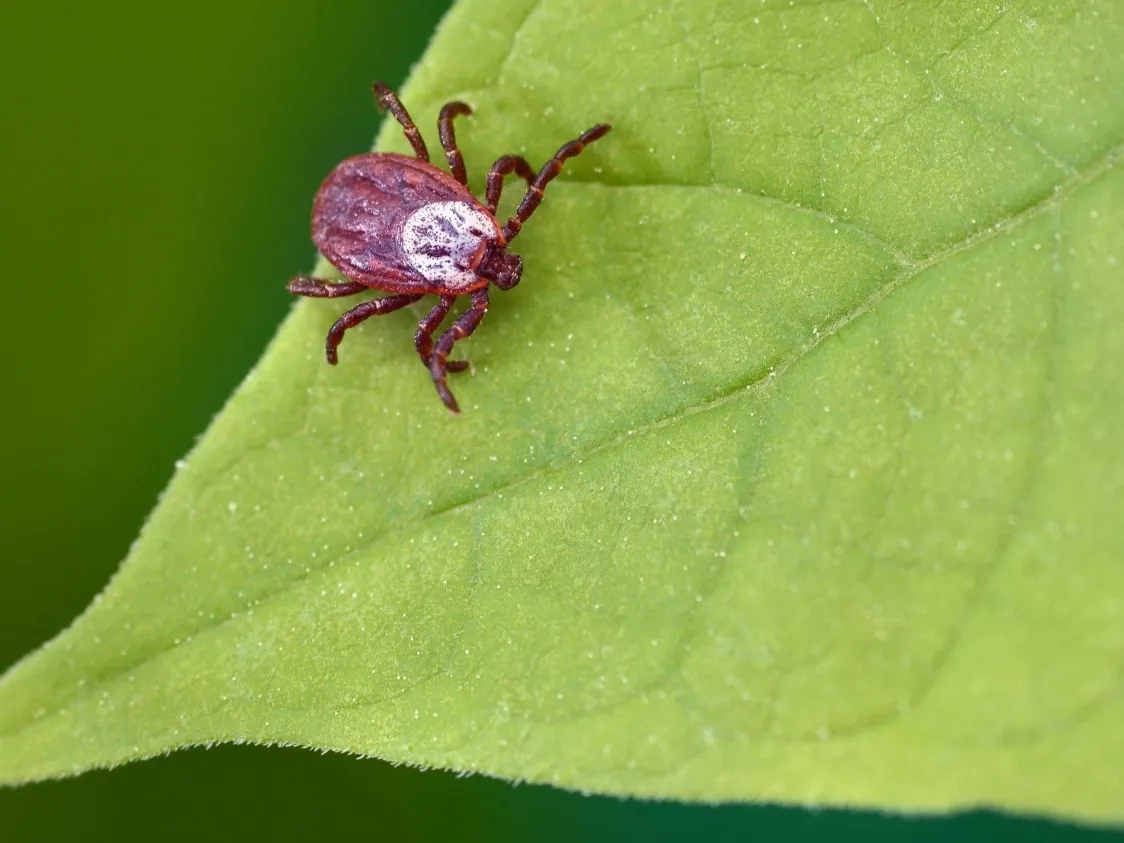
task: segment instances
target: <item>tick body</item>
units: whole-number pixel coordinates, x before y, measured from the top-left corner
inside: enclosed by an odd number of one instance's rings
[[[370,317],[403,308],[428,295],[438,295],[438,301],[418,326],[414,345],[443,402],[453,413],[460,410],[446,382],[448,372],[464,371],[468,362],[447,360],[456,342],[474,332],[489,308],[488,285],[507,291],[520,282],[522,259],[506,250],[542,200],[545,187],[561,172],[563,162],[609,131],[609,125],[600,123],[564,145],[536,174],[523,157],[506,155],[496,160],[487,176],[485,202],[479,201],[468,189],[463,157],[456,143],[452,119],[472,113],[470,107],[458,101],[443,106],[438,123],[439,135],[451,175],[431,164],[424,139],[395,94],[383,83],[374,83],[375,100],[399,121],[416,154],[412,157],[391,153],[370,153],[347,158],[326,178],[317,194],[312,213],[312,239],[323,256],[348,280],[340,283],[301,275],[287,284],[292,294],[323,298],[350,296],[372,288],[393,294],[367,301],[345,312],[329,330],[325,348],[328,363],[337,363],[337,349],[346,331]],[[495,217],[505,177],[513,173],[527,181],[527,190],[514,215],[501,225]],[[460,295],[471,297],[468,307],[435,342],[434,335]]]

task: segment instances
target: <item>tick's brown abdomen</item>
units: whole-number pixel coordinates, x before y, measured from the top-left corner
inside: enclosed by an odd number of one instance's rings
[[[433,203],[462,202],[483,209],[469,191],[450,176],[423,162],[393,153],[369,153],[345,159],[324,181],[314,203],[312,217],[312,238],[321,254],[348,278],[373,288],[393,292],[462,294],[471,290],[461,282],[447,289],[424,276],[411,261],[403,244],[403,232],[406,221],[418,210]],[[499,226],[493,221],[491,225],[499,237]]]

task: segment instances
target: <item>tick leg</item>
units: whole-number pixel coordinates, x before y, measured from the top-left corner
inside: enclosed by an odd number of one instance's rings
[[[498,206],[505,176],[513,172],[526,180],[529,188],[534,185],[535,173],[523,156],[505,155],[495,161],[487,175],[486,184],[486,208],[494,215]]]
[[[377,105],[381,108],[388,110],[403,127],[404,133],[414,150],[416,157],[420,160],[429,162],[429,154],[425,143],[417,127],[397,96],[385,83],[377,81],[372,85]]]
[[[467,176],[463,156],[457,145],[453,125],[453,119],[458,116],[465,115],[470,115],[474,112],[466,103],[455,101],[447,104],[443,107],[439,115],[438,126],[440,141],[445,152],[445,156],[451,172],[458,182],[467,186]]]
[[[358,305],[344,313],[331,327],[327,335],[325,348],[327,361],[334,366],[337,362],[337,351],[346,331],[373,316],[385,314],[401,308],[419,300],[423,296],[400,294],[371,300]]]
[[[522,226],[542,201],[544,188],[561,172],[564,161],[577,155],[590,143],[602,137],[609,132],[611,127],[607,124],[599,124],[582,133],[578,139],[564,144],[539,172],[529,187],[515,214],[504,224],[503,233],[506,241],[510,242],[519,232]]]
[[[429,369],[433,348],[433,333],[445,318],[455,300],[455,296],[441,296],[439,301],[419,324],[415,337],[415,346],[423,364]],[[446,369],[451,372],[463,371],[468,365],[467,360],[448,361]]]
[[[449,368],[447,358],[456,342],[472,334],[485,316],[489,306],[488,292],[486,288],[473,293],[470,306],[439,339],[430,359],[429,367],[437,392],[447,407],[454,413],[459,413],[459,408],[455,399],[446,384],[446,373]]]
[[[308,276],[298,276],[290,281],[287,286],[287,290],[294,295],[321,298],[332,298],[353,295],[368,289],[365,285],[357,282],[349,282],[337,283]]]

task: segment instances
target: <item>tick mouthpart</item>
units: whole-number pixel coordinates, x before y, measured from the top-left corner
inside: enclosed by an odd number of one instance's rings
[[[522,271],[522,264],[521,259],[518,255],[506,252],[497,248],[489,248],[481,261],[477,270],[481,276],[490,280],[501,290],[509,290],[519,283]]]

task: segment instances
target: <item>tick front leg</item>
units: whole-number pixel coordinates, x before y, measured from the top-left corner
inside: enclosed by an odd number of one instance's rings
[[[419,160],[429,162],[429,155],[425,142],[411,117],[397,96],[384,82],[375,81],[372,86],[377,105],[389,111],[402,126],[404,133],[414,150],[416,156]]]
[[[332,326],[327,334],[325,349],[327,362],[333,365],[337,364],[337,351],[346,331],[373,316],[385,314],[406,306],[421,299],[421,295],[402,295],[389,296],[362,303],[344,313]]]
[[[453,119],[458,116],[473,114],[472,108],[463,102],[455,101],[444,105],[439,115],[438,125],[439,137],[452,175],[462,184],[467,186],[467,176],[463,156],[457,145],[453,123]]]
[[[508,243],[518,234],[522,226],[533,213],[542,200],[545,188],[562,170],[564,161],[581,153],[586,146],[607,134],[611,128],[608,124],[599,124],[582,133],[578,138],[563,145],[543,167],[531,183],[515,214],[503,226],[504,239]]]
[[[489,306],[488,292],[486,288],[473,293],[470,306],[439,339],[430,359],[430,372],[439,395],[447,407],[454,413],[459,413],[458,404],[446,384],[446,374],[449,369],[447,358],[456,342],[472,334],[485,316]]]
[[[429,369],[433,347],[433,334],[447,315],[455,300],[455,296],[441,296],[439,301],[419,324],[415,337],[416,348],[423,364]],[[447,370],[451,372],[463,371],[468,366],[468,362],[463,360],[447,362]]]
[[[491,214],[495,215],[499,202],[505,176],[514,172],[520,177],[526,180],[529,188],[534,185],[535,173],[523,156],[505,155],[495,161],[486,177],[486,206]]]
[[[286,289],[294,295],[319,298],[333,298],[353,295],[364,291],[369,288],[359,282],[347,282],[337,283],[308,276],[298,276],[289,282]]]

